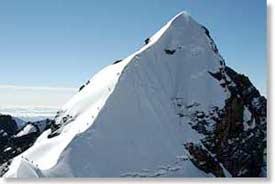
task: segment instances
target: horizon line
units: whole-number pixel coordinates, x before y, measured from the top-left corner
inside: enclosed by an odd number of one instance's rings
[[[63,87],[47,86],[32,86],[16,85],[0,84],[0,89],[6,89],[23,90],[40,91],[55,91],[72,92],[77,92],[78,89],[74,87]]]

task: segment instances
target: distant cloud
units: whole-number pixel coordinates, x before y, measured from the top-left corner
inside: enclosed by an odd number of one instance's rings
[[[23,90],[40,91],[54,91],[71,92],[76,92],[77,90],[77,88],[61,87],[44,86],[25,86],[9,85],[1,85],[0,83],[0,90],[3,89],[8,89],[19,90]]]
[[[7,106],[46,106],[59,107],[65,104],[71,97],[77,93],[77,88],[63,87],[41,86],[28,86],[10,85],[6,85],[0,84],[0,106],[4,107]]]
[[[21,119],[25,121],[35,121],[42,120],[48,118],[53,118],[56,114],[56,113],[59,109],[60,108],[52,107],[45,107],[39,106],[35,107],[27,106],[23,107],[23,106],[0,106],[0,114],[8,114]]]

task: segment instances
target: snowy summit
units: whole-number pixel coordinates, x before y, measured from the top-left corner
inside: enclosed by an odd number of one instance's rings
[[[266,175],[265,159],[266,141],[266,100],[251,83],[248,78],[227,67],[207,29],[195,21],[187,13],[183,12],[176,16],[151,37],[145,40],[145,44],[141,49],[124,59],[106,67],[99,72],[81,88],[79,92],[57,113],[54,125],[40,136],[31,148],[14,158],[5,177],[27,178],[33,177],[200,177],[262,176]]]

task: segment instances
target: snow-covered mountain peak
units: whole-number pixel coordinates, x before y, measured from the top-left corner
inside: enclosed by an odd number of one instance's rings
[[[75,116],[88,109],[85,104],[89,105],[88,100],[95,91],[93,83],[99,82],[102,85],[107,85],[108,81],[110,82],[108,89],[113,89],[119,79],[127,78],[126,74],[128,70],[135,70],[139,71],[150,70],[164,83],[162,86],[164,90],[169,89],[173,89],[173,92],[169,91],[171,99],[178,93],[175,89],[179,88],[177,79],[178,78],[184,79],[188,82],[190,77],[192,83],[197,79],[203,80],[205,74],[209,77],[208,71],[214,72],[225,66],[220,62],[223,61],[218,52],[213,49],[215,45],[213,41],[209,36],[208,30],[196,22],[185,12],[181,12],[173,18],[151,37],[149,38],[144,46],[136,52],[116,64],[106,67],[85,84],[85,88],[63,107],[64,112],[68,110],[68,114]],[[102,76],[109,75],[114,72],[117,76],[111,80],[105,80],[105,84],[102,84]],[[172,77],[166,73],[171,72],[178,75],[177,78]],[[168,75],[167,79],[162,80],[162,76]],[[83,104],[80,99],[87,101]],[[182,86],[185,86],[183,79]],[[166,70],[168,66],[171,70]],[[163,71],[167,75],[162,75]],[[95,98],[91,98],[92,103]],[[76,103],[81,103],[81,105],[76,105]],[[131,65],[135,65],[135,67],[130,67]],[[194,98],[190,98],[191,102]],[[198,84],[197,87],[202,86]],[[202,80],[201,83],[205,83]]]
[[[188,30],[193,32],[199,29],[200,29],[200,25],[186,12],[185,11],[181,12],[171,19],[167,24],[171,30],[172,28],[174,32],[177,29],[188,29]],[[166,30],[169,31],[169,29]]]
[[[234,175],[238,175],[239,170],[232,166],[230,159],[223,159],[214,156],[223,154],[222,150],[233,149],[231,143],[236,139],[229,136],[239,130],[243,130],[243,123],[246,118],[245,131],[253,129],[260,123],[264,124],[264,105],[254,109],[250,102],[264,102],[243,76],[240,76],[227,67],[207,29],[196,22],[187,13],[183,12],[176,16],[159,30],[156,34],[145,40],[145,45],[133,54],[106,67],[99,72],[90,80],[80,87],[79,92],[58,112],[51,130],[44,132],[32,147],[14,160],[6,177],[62,177],[66,176],[87,177],[151,177],[160,176],[164,177],[179,176],[195,177],[218,176],[231,176],[227,169]],[[255,111],[259,111],[262,119],[254,117],[255,122],[251,125],[253,118],[249,112]],[[245,119],[241,116],[246,108]],[[238,149],[246,146],[240,145]],[[246,131],[243,136],[248,136]],[[236,154],[233,158],[239,158]],[[247,171],[239,172],[247,174]]]

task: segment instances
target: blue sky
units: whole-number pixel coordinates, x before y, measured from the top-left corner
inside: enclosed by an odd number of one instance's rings
[[[179,12],[185,10],[191,14],[194,19],[208,28],[228,66],[232,67],[236,70],[249,76],[258,89],[265,95],[267,79],[266,68],[266,2],[262,0],[140,0],[136,1],[122,0],[49,0],[45,1],[29,0],[0,0],[0,105],[37,105],[58,106],[62,104],[76,92],[73,88],[77,88],[83,83],[89,79],[100,69],[118,59],[125,57],[142,46],[144,40],[162,27],[165,23]]]

